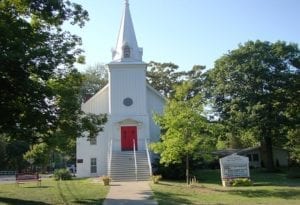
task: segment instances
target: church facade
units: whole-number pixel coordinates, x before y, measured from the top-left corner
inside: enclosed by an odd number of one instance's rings
[[[95,140],[89,140],[85,137],[77,139],[77,149],[76,153],[77,163],[77,173],[78,177],[84,177],[108,175],[114,180],[143,180],[148,179],[151,174],[151,159],[148,149],[148,144],[159,139],[160,131],[159,127],[153,122],[153,113],[162,113],[165,103],[164,97],[147,83],[146,78],[146,74],[147,64],[142,61],[143,50],[138,46],[130,13],[128,1],[126,0],[125,7],[121,23],[116,46],[112,53],[112,61],[106,65],[109,72],[109,80],[108,84],[82,105],[82,110],[87,113],[92,113],[96,114],[105,113],[108,115],[108,120],[104,127],[103,131],[99,133]]]

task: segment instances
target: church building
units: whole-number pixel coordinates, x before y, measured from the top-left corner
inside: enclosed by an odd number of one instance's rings
[[[108,119],[103,131],[99,133],[95,140],[89,140],[85,137],[77,138],[77,151],[76,155],[77,165],[77,173],[78,177],[85,177],[106,175],[111,177],[114,181],[137,180],[149,180],[149,176],[152,174],[151,159],[148,148],[149,143],[159,140],[160,130],[153,120],[153,113],[162,113],[165,103],[165,98],[157,91],[146,82],[146,74],[147,64],[142,60],[143,50],[138,46],[130,13],[128,0],[125,0],[125,7],[120,26],[116,47],[112,51],[112,61],[106,65],[109,72],[109,80],[108,84],[82,105],[82,110],[87,113],[95,113],[93,114],[107,113]]]

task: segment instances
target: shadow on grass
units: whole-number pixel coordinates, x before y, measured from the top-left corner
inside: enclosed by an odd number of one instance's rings
[[[183,204],[189,204],[193,203],[191,201],[184,198],[185,196],[185,195],[166,193],[159,192],[155,192],[154,197],[158,202],[160,204],[166,205]]]
[[[43,188],[41,189],[45,188],[49,188],[53,186],[27,186],[29,187],[24,186],[23,188],[36,189],[38,189]]]
[[[254,181],[253,186],[273,186],[275,185],[269,182],[255,182]]]
[[[61,185],[60,181],[57,181],[57,187],[60,198],[62,199],[65,204],[69,203],[67,201],[67,199],[61,186]]]
[[[12,205],[48,205],[48,203],[35,201],[27,200],[18,199],[5,197],[0,197],[0,204],[5,203],[3,204]]]
[[[232,190],[228,191],[229,194],[238,195],[245,197],[254,198],[274,197],[285,199],[300,199],[300,190],[296,190],[288,189],[284,190],[278,189],[276,189],[272,191],[266,190]]]
[[[71,201],[77,204],[90,205],[101,205],[103,202],[103,200],[89,199],[81,199],[83,200],[79,200]]]

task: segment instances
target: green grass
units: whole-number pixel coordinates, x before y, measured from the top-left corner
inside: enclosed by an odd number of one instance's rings
[[[18,185],[14,184],[0,184],[0,204],[17,205],[33,205],[66,204],[70,205],[73,204],[102,204],[103,201],[108,192],[108,187],[104,187],[101,183],[95,183],[90,179],[77,179],[65,181],[55,181],[51,179],[42,180],[42,187],[37,186],[37,182],[30,182]]]
[[[287,205],[300,204],[300,179],[288,179],[285,172],[269,173],[258,171],[251,171],[251,178],[254,183],[254,186],[248,187],[222,187],[221,184],[219,170],[200,170],[196,175],[199,182],[193,186],[187,187],[184,182],[164,181],[160,182],[160,184],[152,184],[152,188],[154,192],[154,198],[158,201],[160,205],[183,204],[213,204],[217,205],[234,204],[252,205],[253,204],[276,205],[280,205],[282,204]]]

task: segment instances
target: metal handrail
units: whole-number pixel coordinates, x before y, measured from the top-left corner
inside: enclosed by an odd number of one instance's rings
[[[135,166],[135,170],[136,182],[137,180],[137,165],[136,152],[136,148],[135,141],[133,138],[133,145],[134,151],[133,149],[134,153],[134,158]]]
[[[152,167],[151,162],[150,155],[148,147],[147,139],[145,139],[145,144],[147,156],[149,169],[150,176],[152,176]]]
[[[111,140],[108,146],[109,146],[108,162],[108,176],[111,176],[111,167],[112,153],[112,138]]]

